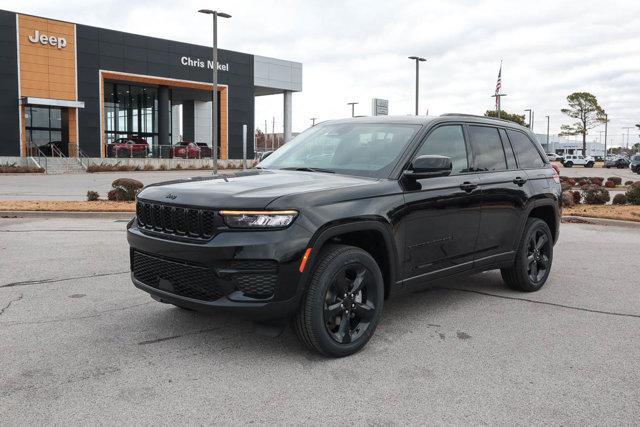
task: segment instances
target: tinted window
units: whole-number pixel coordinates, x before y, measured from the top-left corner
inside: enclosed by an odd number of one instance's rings
[[[481,126],[469,126],[472,147],[474,155],[474,169],[477,171],[493,171],[506,170],[506,164],[504,152],[497,128]]]
[[[432,131],[426,140],[419,149],[415,157],[423,155],[440,155],[450,157],[452,164],[452,174],[466,172],[468,172],[468,164],[466,147],[464,137],[463,129],[461,125],[448,125],[439,127]]]
[[[539,168],[544,166],[544,162],[538,151],[535,147],[533,143],[524,133],[516,131],[508,130],[508,134],[518,162],[519,167],[524,169],[531,168]]]
[[[499,132],[501,137],[506,158],[507,164],[508,169],[516,169],[517,167],[514,154],[505,130],[500,128]]]

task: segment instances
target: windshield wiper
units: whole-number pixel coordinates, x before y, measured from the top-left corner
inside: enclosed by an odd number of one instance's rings
[[[300,171],[313,172],[334,173],[335,173],[335,171],[327,169],[320,168],[302,167],[287,167],[283,168],[279,168],[282,170],[289,170]]]

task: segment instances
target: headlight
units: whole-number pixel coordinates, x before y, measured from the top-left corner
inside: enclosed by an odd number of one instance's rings
[[[281,228],[289,226],[297,216],[298,212],[294,210],[272,211],[243,211],[221,210],[220,214],[224,219],[226,226],[233,228]]]

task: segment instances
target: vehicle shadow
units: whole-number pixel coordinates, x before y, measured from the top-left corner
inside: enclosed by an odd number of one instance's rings
[[[312,353],[299,343],[291,330],[287,325],[279,336],[266,336],[256,331],[256,326],[251,320],[228,313],[204,313],[186,310],[166,305],[166,309],[155,310],[145,320],[146,338],[138,341],[137,345],[143,347],[166,345],[177,348],[199,346],[212,354],[221,352],[258,353],[266,357],[285,354],[303,356],[301,360],[314,361],[325,359]],[[416,328],[438,328],[437,313],[441,313],[454,307],[459,307],[484,297],[482,293],[506,295],[517,293],[508,289],[501,279],[499,272],[490,272],[441,280],[425,285],[415,285],[400,289],[385,302],[384,314],[372,342],[382,343],[385,349],[391,347],[405,335],[412,332]]]

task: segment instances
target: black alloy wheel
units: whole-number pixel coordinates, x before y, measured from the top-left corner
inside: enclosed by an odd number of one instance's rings
[[[531,235],[527,247],[527,272],[531,281],[537,283],[545,277],[550,267],[551,243],[547,235],[540,229],[536,229]]]
[[[546,282],[549,276],[552,265],[553,257],[553,236],[546,222],[538,218],[529,218],[526,223],[522,237],[514,260],[512,265],[501,269],[502,277],[506,284],[513,289],[518,291],[531,292],[539,290]]]
[[[366,251],[358,247],[344,245],[330,244],[321,251],[309,274],[309,284],[299,310],[292,322],[293,329],[300,341],[312,350],[331,357],[344,357],[355,353],[364,347],[373,335],[381,317],[384,300],[384,282],[380,268],[375,259]]]
[[[370,290],[373,285],[373,275],[363,264],[355,263],[342,266],[334,277],[326,292],[324,310],[324,320],[327,331],[336,342],[346,344],[358,339],[367,331],[375,314],[378,296]]]

